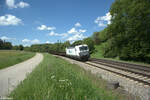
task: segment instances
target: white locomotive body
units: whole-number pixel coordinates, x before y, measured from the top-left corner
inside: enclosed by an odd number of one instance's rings
[[[88,60],[89,56],[90,58],[89,50],[88,46],[85,44],[83,45],[79,45],[72,47],[70,47],[66,48],[66,55],[72,58],[82,60]]]

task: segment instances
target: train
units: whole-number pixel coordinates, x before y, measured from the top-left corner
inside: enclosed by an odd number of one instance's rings
[[[88,45],[84,44],[80,45],[79,45],[68,47],[65,49],[65,52],[53,52],[55,51],[51,52],[53,51],[49,52],[50,53],[56,55],[58,55],[68,57],[74,59],[83,61],[87,61],[90,57],[90,55]]]
[[[86,61],[90,58],[90,55],[88,45],[84,44],[81,45],[73,46],[66,48],[66,56],[71,58],[79,60]]]

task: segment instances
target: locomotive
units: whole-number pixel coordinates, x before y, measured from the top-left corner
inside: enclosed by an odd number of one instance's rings
[[[85,44],[81,45],[79,45],[66,48],[66,56],[70,57],[71,58],[85,61],[89,59],[90,58],[89,49],[87,45]]]

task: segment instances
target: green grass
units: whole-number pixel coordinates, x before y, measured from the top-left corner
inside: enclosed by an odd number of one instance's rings
[[[0,50],[0,69],[2,69],[16,64],[28,59],[34,56],[36,54],[34,53],[21,51],[9,50]]]
[[[114,58],[104,58],[103,53],[104,53],[102,49],[104,45],[103,44],[101,45],[95,45],[95,52],[91,54],[91,58],[99,58],[111,60],[115,61],[124,62],[130,63],[133,64],[138,64],[143,65],[149,67],[150,67],[150,64],[145,63],[143,62],[129,61],[120,60],[118,57]]]
[[[96,45],[95,48],[95,52],[91,54],[91,57],[94,58],[104,58],[103,53],[103,49],[102,51],[103,45]]]
[[[97,78],[93,76],[88,72],[82,69],[78,66],[74,64],[72,64],[62,59],[53,56],[49,54],[44,54],[44,58],[43,62],[41,62],[31,74],[29,74],[27,78],[11,93],[9,97],[11,97],[15,100],[122,100],[122,96],[107,90],[104,87],[105,82],[100,80]]]

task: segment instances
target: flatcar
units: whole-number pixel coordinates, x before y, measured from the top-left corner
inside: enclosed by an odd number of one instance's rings
[[[66,56],[70,57],[71,58],[80,60],[84,61],[89,59],[90,55],[89,53],[89,49],[87,45],[85,44],[81,45],[79,45],[66,48]]]

